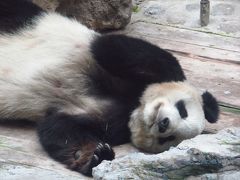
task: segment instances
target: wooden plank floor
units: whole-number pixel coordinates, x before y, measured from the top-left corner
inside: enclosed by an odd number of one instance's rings
[[[239,36],[232,34],[228,35],[219,33],[206,31],[182,26],[177,26],[166,23],[162,23],[146,18],[142,18],[142,14],[133,14],[132,22],[125,30],[117,32],[145,39],[173,53],[179,60],[184,69],[190,83],[197,87],[201,91],[207,90],[213,93],[221,103],[221,115],[218,124],[207,124],[205,131],[210,132],[214,132],[227,127],[236,126],[240,127],[240,41]],[[14,123],[8,124],[4,123],[0,123],[0,180],[13,180],[32,179],[36,180],[45,179],[57,180],[62,179],[68,179],[72,180],[79,179],[89,179],[85,177],[64,168],[64,166],[50,159],[43,151],[38,142],[34,124],[23,122],[25,123]],[[117,156],[122,156],[128,153],[136,151],[131,145],[124,145],[115,148]]]

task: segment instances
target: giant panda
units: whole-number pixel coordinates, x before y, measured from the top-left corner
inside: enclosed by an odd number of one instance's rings
[[[114,160],[114,153],[112,146],[123,144],[131,141],[133,145],[145,152],[158,153],[176,145],[184,139],[191,138],[201,133],[204,129],[206,120],[213,124],[217,121],[219,112],[218,104],[213,95],[208,92],[201,94],[194,87],[187,83],[184,73],[176,58],[168,52],[143,40],[122,35],[102,35],[90,29],[73,19],[68,18],[53,12],[46,12],[37,6],[26,0],[0,0],[0,115],[1,121],[8,121],[25,119],[37,122],[38,126],[37,131],[41,145],[52,158],[64,164],[69,168],[86,175],[91,175],[92,169],[104,160]]]

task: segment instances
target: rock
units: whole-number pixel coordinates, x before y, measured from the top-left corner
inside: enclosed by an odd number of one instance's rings
[[[217,179],[224,180],[239,180],[240,174],[240,172],[232,171],[227,171],[221,174],[220,173],[216,174],[205,174],[200,176],[194,177],[192,176],[185,179],[187,180],[219,180]]]
[[[61,0],[49,0],[51,1],[47,0],[32,0],[32,2],[36,4],[45,10],[50,11],[55,11],[58,6],[59,6],[59,1]]]
[[[132,11],[132,0],[113,0],[109,1],[99,0],[93,0],[89,1],[83,0],[53,0],[49,1],[45,0],[31,0],[35,3],[47,10],[52,11],[56,10],[58,12],[67,16],[76,18],[78,20],[90,28],[93,29],[103,31],[101,30],[120,29],[126,26],[130,22]]]
[[[181,143],[176,147],[162,153],[154,155],[149,155],[141,153],[133,153],[121,158],[118,158],[112,161],[103,161],[100,165],[93,169],[93,175],[94,179],[100,179],[104,180],[111,179],[180,179],[216,179],[220,177],[223,179],[240,179],[240,127],[236,128],[231,128],[223,130],[216,134],[206,134],[200,135],[192,139],[186,140]]]
[[[143,4],[142,3],[146,0],[133,0],[133,3],[137,5]]]

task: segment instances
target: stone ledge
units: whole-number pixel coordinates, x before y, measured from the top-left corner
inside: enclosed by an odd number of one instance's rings
[[[31,0],[36,4],[44,9],[48,11],[56,11],[60,13],[69,17],[73,17],[90,28],[96,30],[102,31],[107,30],[120,29],[125,27],[129,23],[131,19],[132,9],[132,4],[131,0],[113,0],[109,1],[99,0],[84,1],[68,0],[50,0],[52,1],[44,0]]]
[[[93,175],[94,179],[101,179],[105,180],[110,179],[125,179],[129,178],[134,179],[179,179],[190,178],[188,179],[206,177],[221,177],[224,179],[229,179],[233,177],[240,178],[240,128],[229,128],[223,130],[216,134],[206,134],[200,135],[192,139],[186,140],[181,143],[176,147],[162,153],[154,155],[149,155],[141,153],[134,153],[111,161],[105,161],[93,170]]]

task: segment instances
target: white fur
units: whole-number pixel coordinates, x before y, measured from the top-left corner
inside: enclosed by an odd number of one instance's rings
[[[84,54],[88,53],[89,44],[96,33],[88,29],[76,21],[68,19],[55,13],[50,14],[44,14],[36,19],[35,19],[37,26],[32,29],[26,29],[18,33],[18,35],[0,35],[0,75],[1,79],[15,80],[16,79],[22,83],[27,82],[33,78],[35,74],[46,70],[48,67],[66,63],[71,60],[84,57]]]
[[[78,78],[71,76],[76,68],[84,61],[89,61],[89,67],[85,68],[91,68],[91,55],[89,50],[89,46],[91,42],[98,34],[79,23],[74,20],[71,20],[55,13],[45,13],[34,20],[36,25],[31,28],[27,28],[23,29],[16,34],[0,34],[0,114],[1,118],[23,118],[34,119],[39,116],[44,112],[44,108],[50,103],[50,98],[53,102],[55,100],[48,97],[55,97],[63,95],[66,97],[71,98],[71,92],[75,87],[67,89],[59,88],[55,87],[58,82],[63,83],[62,81],[70,81],[65,83],[69,83]],[[44,89],[48,89],[49,92],[42,94],[41,88]],[[66,80],[62,79],[58,77],[60,73]],[[49,76],[48,79],[40,75]],[[70,107],[72,105],[66,105]]]
[[[201,133],[205,126],[205,120],[204,113],[202,105],[202,99],[200,94],[198,94],[197,90],[192,87],[184,82],[169,82],[171,83],[154,84],[149,86],[145,91],[141,99],[141,106],[135,110],[132,114],[129,126],[131,130],[132,136],[132,141],[137,147],[146,151],[155,152],[160,152],[169,149],[170,146],[176,145],[184,139],[191,138]],[[180,100],[184,101],[188,114],[187,118],[182,119],[175,105]],[[170,121],[169,127],[167,129],[165,133],[160,133],[158,127],[159,119],[163,119],[167,117]],[[171,136],[175,136],[176,139],[172,141],[169,141],[163,144],[159,144],[159,138],[165,138]]]

